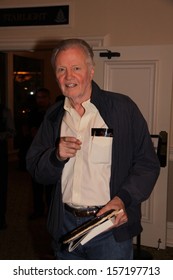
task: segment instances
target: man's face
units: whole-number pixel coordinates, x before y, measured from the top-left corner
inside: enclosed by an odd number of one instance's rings
[[[60,52],[57,56],[55,60],[55,72],[57,80],[63,94],[71,99],[76,100],[82,102],[89,99],[91,94],[91,83],[94,73],[94,69],[83,50],[79,47],[73,47],[66,50]]]

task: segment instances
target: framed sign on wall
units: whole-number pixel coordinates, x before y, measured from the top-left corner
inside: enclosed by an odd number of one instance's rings
[[[55,25],[69,25],[69,15],[70,9],[69,5],[61,5],[56,6],[35,7],[13,8],[6,8],[0,9],[0,25],[1,27],[22,26],[34,26]]]

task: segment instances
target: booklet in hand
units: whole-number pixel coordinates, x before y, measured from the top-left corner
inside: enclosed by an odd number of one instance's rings
[[[83,245],[87,243],[90,240],[99,234],[113,227],[116,216],[124,210],[121,209],[119,210],[110,210],[99,216],[96,216],[83,224],[64,236],[62,240],[63,244],[69,244],[68,248],[69,252],[73,251],[79,244]]]

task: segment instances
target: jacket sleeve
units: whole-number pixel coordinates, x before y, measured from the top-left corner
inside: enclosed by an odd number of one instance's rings
[[[128,119],[126,119],[125,123],[121,124],[124,130],[128,132],[123,138],[128,138],[125,140],[119,138],[119,142],[124,142],[124,146],[119,144],[120,149],[122,152],[122,156],[119,161],[119,169],[120,175],[123,179],[117,195],[122,199],[126,207],[133,205],[137,205],[149,198],[150,195],[154,187],[160,172],[160,164],[152,142],[151,138],[146,121],[145,120],[135,103],[132,102],[131,105],[130,115],[128,115]],[[122,176],[124,171],[125,177]]]
[[[65,161],[60,161],[57,159],[55,151],[56,151],[56,138],[54,130],[51,122],[45,117],[45,118],[32,142],[32,143],[28,151],[26,158],[26,166],[33,179],[42,184],[55,184],[60,179],[63,167],[64,167]]]

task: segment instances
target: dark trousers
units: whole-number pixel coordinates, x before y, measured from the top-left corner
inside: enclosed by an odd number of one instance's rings
[[[0,228],[4,226],[6,222],[6,217],[7,199],[8,180],[8,150],[7,141],[3,140],[4,141],[0,140]]]

